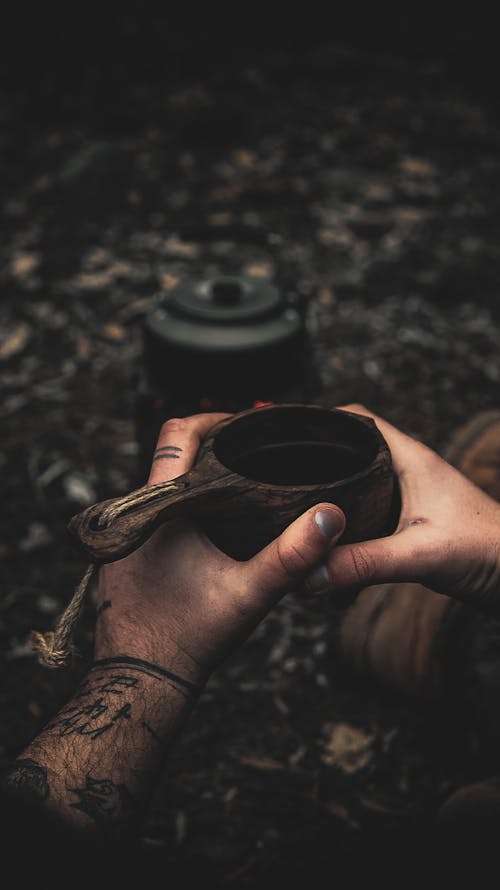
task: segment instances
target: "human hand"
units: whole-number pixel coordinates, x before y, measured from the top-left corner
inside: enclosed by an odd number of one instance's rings
[[[484,611],[500,614],[500,506],[428,447],[408,436],[360,405],[347,405],[343,409],[372,417],[389,445],[400,488],[402,506],[397,530],[389,537],[337,547],[332,550],[326,563],[319,567],[306,581],[306,591],[310,593],[355,591],[370,585],[401,581],[418,582],[433,590],[466,601]]]
[[[247,562],[238,562],[225,555],[194,524],[182,522],[165,524],[140,548],[125,558],[103,566],[100,570],[95,658],[100,659],[124,655],[143,659],[175,672],[190,682],[199,683],[233,649],[248,636],[268,610],[290,589],[301,585],[308,572],[324,558],[345,527],[345,517],[340,509],[330,504],[320,504],[306,512],[287,528],[282,535]],[[148,485],[170,480],[188,471],[194,462],[201,441],[214,425],[229,415],[204,413],[190,418],[170,420],[162,427]]]

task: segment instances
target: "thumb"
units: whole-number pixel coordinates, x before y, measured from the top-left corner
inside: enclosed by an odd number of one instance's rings
[[[263,596],[273,594],[279,596],[302,581],[320,560],[325,559],[330,548],[338,539],[345,530],[345,517],[340,508],[326,502],[311,508],[297,519],[277,538],[245,564],[249,575],[250,586],[259,591]]]
[[[430,568],[431,554],[421,538],[419,543],[410,529],[405,530],[388,537],[338,547],[328,555],[327,560],[308,575],[305,581],[305,592],[309,594],[354,592],[364,587],[378,584],[405,581],[417,581]]]

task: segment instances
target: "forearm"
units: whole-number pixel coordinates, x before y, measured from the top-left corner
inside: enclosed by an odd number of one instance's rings
[[[118,656],[95,663],[72,700],[58,713],[20,756],[8,777],[10,786],[43,798],[47,806],[56,811],[66,820],[83,829],[95,829],[132,834],[139,823],[153,783],[170,744],[189,714],[196,697],[195,686],[163,668],[135,658]]]

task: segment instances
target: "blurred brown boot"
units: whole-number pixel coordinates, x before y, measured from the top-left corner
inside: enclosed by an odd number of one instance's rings
[[[497,850],[500,833],[500,777],[491,777],[473,784],[464,786],[453,793],[441,808],[437,816],[435,832],[439,841],[455,845],[458,840],[471,846],[477,851],[478,847],[491,852]]]
[[[343,655],[362,674],[379,679],[384,683],[427,698],[436,698],[442,690],[445,667],[443,653],[452,625],[463,608],[459,602],[434,592],[418,584],[402,583],[367,588],[361,592],[346,614],[341,627],[340,644]],[[491,496],[500,502],[500,411],[488,411],[476,416],[455,434],[444,458]]]

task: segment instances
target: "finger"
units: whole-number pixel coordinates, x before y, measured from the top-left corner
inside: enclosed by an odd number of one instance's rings
[[[325,558],[332,544],[336,542],[345,529],[345,516],[339,508],[331,504],[320,504],[310,509],[293,522],[283,533],[246,564],[251,589],[258,591],[264,597],[274,594],[278,597],[295,586],[306,576],[319,561]]]
[[[440,555],[425,538],[425,527],[412,526],[403,531],[388,537],[349,545],[341,545],[330,552],[326,561],[316,568],[305,580],[305,592],[310,595],[330,592],[337,593],[353,592],[370,585],[406,581],[421,581],[424,575],[432,571],[435,566],[436,557]]]
[[[422,443],[407,435],[385,420],[362,405],[357,403],[342,406],[337,409],[369,417],[374,420],[378,428],[388,445],[391,453],[392,461],[395,471],[402,482],[408,470],[417,462],[436,455],[433,451]]]
[[[153,458],[148,481],[148,485],[171,480],[181,475],[189,470],[193,464],[202,441],[215,424],[231,416],[225,413],[207,413],[184,418],[173,418],[164,423],[161,429]]]
[[[401,471],[407,466],[408,460],[408,448],[423,447],[414,439],[407,435],[361,404],[354,403],[343,406],[339,406],[339,410],[347,411],[369,417],[375,422],[381,433],[388,443],[391,453],[394,467],[397,473]]]

